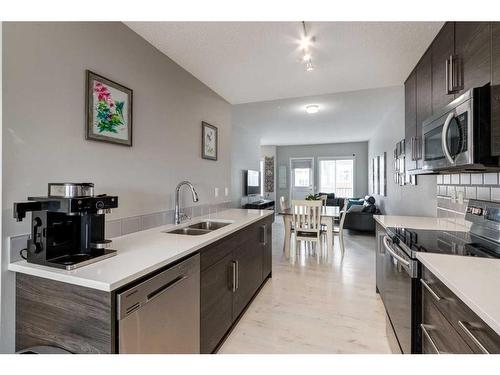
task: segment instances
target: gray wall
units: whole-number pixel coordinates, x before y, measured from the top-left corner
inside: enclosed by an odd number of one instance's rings
[[[392,178],[394,170],[393,159],[393,151],[397,142],[404,138],[404,87],[400,87],[398,96],[387,109],[386,116],[381,125],[377,129],[374,136],[369,140],[369,157],[370,159],[387,151],[387,197],[375,196],[383,214],[398,215],[425,216],[436,217],[436,176],[417,176],[417,186],[408,185],[406,186],[400,186],[394,183]]]
[[[244,171],[250,169],[259,170],[259,165],[260,139],[256,133],[240,126],[235,123],[232,130],[232,162],[231,166],[232,184],[231,182],[232,190],[231,197],[233,207],[241,207],[242,204],[246,203],[246,200],[242,200],[242,198],[245,194],[245,182]]]
[[[355,196],[363,197],[367,194],[368,188],[368,142],[354,142],[352,143],[334,143],[330,144],[279,146],[276,147],[277,161],[276,167],[279,171],[279,166],[284,165],[287,167],[287,189],[278,189],[277,193],[277,197],[284,196],[289,198],[290,180],[290,158],[295,157],[315,157],[315,186],[319,189],[317,168],[318,166],[318,158],[323,157],[328,157],[351,156],[355,153]]]
[[[25,200],[28,195],[46,195],[47,183],[53,181],[90,181],[96,184],[97,193],[111,193],[120,196],[120,206],[108,219],[114,219],[172,209],[174,187],[183,179],[191,180],[198,188],[201,205],[231,199],[224,196],[224,189],[231,186],[231,105],[124,25],[120,23],[3,23],[3,195],[3,247],[8,236],[29,232],[29,222],[15,223],[12,217],[12,202]],[[84,140],[84,115],[85,69],[89,69],[134,89],[134,144],[132,148]],[[2,251],[2,273],[1,352],[12,351],[14,330],[14,291],[13,274],[7,271],[6,251]],[[217,162],[200,159],[201,120],[219,127],[219,158]],[[214,197],[214,187],[219,187],[219,198]]]

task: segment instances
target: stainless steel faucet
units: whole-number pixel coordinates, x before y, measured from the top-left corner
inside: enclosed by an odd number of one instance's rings
[[[175,190],[175,224],[180,224],[182,221],[182,219],[187,216],[183,214],[180,211],[179,202],[180,194],[180,190],[183,185],[186,185],[191,189],[193,202],[198,202],[199,200],[198,195],[193,185],[193,184],[188,181],[181,181],[177,186]]]

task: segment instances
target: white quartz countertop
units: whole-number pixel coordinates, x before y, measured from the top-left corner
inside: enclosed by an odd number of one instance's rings
[[[111,249],[117,250],[117,255],[107,259],[70,271],[20,261],[9,264],[8,270],[104,291],[112,291],[136,279],[167,265],[208,245],[234,232],[267,216],[272,215],[273,211],[265,210],[230,209],[213,214],[197,218],[177,226],[173,225],[167,225],[114,238]],[[232,222],[231,224],[207,234],[195,236],[163,233],[167,229],[186,226],[206,219]]]
[[[500,283],[500,259],[481,258],[451,255],[428,253],[418,253],[417,258],[421,262],[472,310],[500,336],[500,301],[498,290]]]
[[[432,229],[439,230],[462,231],[468,231],[467,222],[464,220],[460,222],[452,222],[446,219],[431,217],[407,216],[385,215],[374,215],[374,219],[385,228],[390,227],[400,227],[416,229]]]

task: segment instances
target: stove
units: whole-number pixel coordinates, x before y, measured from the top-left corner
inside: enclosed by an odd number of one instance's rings
[[[499,239],[500,227],[500,204],[491,202],[471,200],[467,209],[466,219],[472,223],[471,227],[469,231],[449,231],[426,229],[417,229],[398,227],[391,227],[387,228],[387,232],[393,244],[398,246],[405,251],[408,256],[415,259],[418,252],[437,253],[467,256],[494,258],[500,258],[500,244]]]
[[[465,218],[470,224],[469,230],[457,231],[449,231],[426,229],[417,229],[397,227],[390,227],[383,231],[377,232],[376,275],[377,288],[384,304],[389,322],[400,349],[402,353],[421,353],[421,342],[419,326],[421,322],[421,289],[419,280],[421,273],[421,265],[417,258],[417,254],[421,252],[493,258],[500,258],[500,203],[475,200],[469,200]]]

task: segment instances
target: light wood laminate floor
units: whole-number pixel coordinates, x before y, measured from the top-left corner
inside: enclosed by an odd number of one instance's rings
[[[257,353],[262,354],[285,353],[390,353],[385,327],[385,316],[383,304],[375,290],[375,240],[373,236],[345,234],[346,254],[341,262],[338,237],[335,237],[333,253],[328,253],[325,246],[323,251],[315,251],[311,245],[307,249],[303,244],[299,250],[295,250],[292,242],[292,248],[288,253],[283,250],[284,229],[282,217],[277,216],[273,229],[273,276],[261,290],[221,348],[218,353]]]

